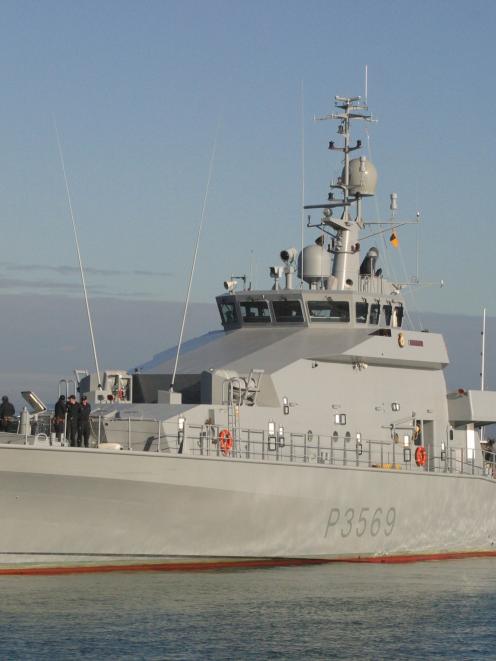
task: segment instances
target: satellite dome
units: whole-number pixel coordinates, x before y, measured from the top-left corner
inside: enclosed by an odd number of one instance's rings
[[[377,171],[373,163],[364,156],[350,160],[349,167],[349,195],[371,196],[375,194],[377,181]],[[344,182],[344,170],[342,176]]]
[[[325,247],[313,244],[305,247],[303,250],[303,261],[301,252],[298,258],[298,277],[303,279],[308,284],[319,282],[330,277],[332,272],[331,256],[328,252]]]

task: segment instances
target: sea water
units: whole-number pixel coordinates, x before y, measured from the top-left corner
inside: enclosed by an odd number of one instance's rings
[[[394,565],[338,564],[270,569],[186,572],[156,572],[30,577],[0,577],[0,659],[100,659],[204,659],[208,660],[237,659],[471,659],[496,658],[496,559],[480,559]]]

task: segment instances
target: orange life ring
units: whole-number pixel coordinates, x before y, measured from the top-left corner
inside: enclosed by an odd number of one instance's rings
[[[416,449],[415,454],[415,459],[417,466],[424,466],[426,462],[427,458],[427,452],[425,448],[426,447],[421,446]]]
[[[220,448],[222,452],[225,456],[229,454],[233,446],[233,438],[231,433],[228,429],[224,429],[219,433]]]

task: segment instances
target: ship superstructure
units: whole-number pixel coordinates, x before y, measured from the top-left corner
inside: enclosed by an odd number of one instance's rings
[[[372,120],[360,98],[335,97],[337,112],[325,117],[337,120],[342,144],[329,143],[330,150],[343,154],[343,168],[324,203],[307,206],[322,214],[316,227],[317,241],[299,251],[289,247],[280,252],[281,264],[270,267],[271,284],[267,290],[252,289],[246,278],[228,278],[216,300],[223,328],[185,345],[173,383],[176,360],[173,350],[134,373],[107,370],[102,378],[88,374],[79,380],[79,391],[92,400],[94,449],[73,448],[28,432],[3,438],[0,491],[3,515],[0,554],[58,555],[69,561],[73,556],[182,558],[239,561],[246,558],[353,559],[433,557],[494,552],[496,533],[494,456],[481,442],[480,427],[496,421],[496,392],[461,390],[447,394],[443,370],[449,361],[442,335],[409,328],[401,284],[388,281],[380,268],[378,248],[360,249],[368,225],[363,216],[363,200],[375,194],[377,171],[369,159],[358,154],[362,143],[350,141],[352,122]],[[396,222],[383,223],[378,227],[395,237]],[[83,497],[86,507],[76,507],[77,498]],[[391,195],[391,209],[396,209],[396,195]]]
[[[420,439],[430,457],[447,448],[454,431],[450,423],[443,370],[449,361],[442,336],[405,328],[406,311],[400,285],[387,281],[379,264],[379,251],[373,245],[362,255],[360,237],[369,227],[363,216],[363,199],[375,195],[377,172],[372,162],[360,154],[361,140],[351,143],[351,123],[373,120],[359,97],[336,97],[337,111],[321,119],[337,119],[342,146],[330,141],[329,150],[343,154],[343,167],[325,202],[306,206],[323,214],[315,227],[318,240],[299,252],[294,248],[280,250],[281,263],[268,269],[273,286],[266,290],[253,290],[245,278],[229,278],[223,283],[227,293],[216,297],[223,331],[209,334],[185,349],[180,358],[180,372],[171,394],[171,385],[175,358],[174,354],[150,367],[145,366],[132,377],[133,408],[120,404],[104,408],[106,438],[117,441],[122,433],[110,419],[135,417],[138,407],[141,418],[160,410],[146,405],[161,403],[160,419],[174,414],[174,406],[182,407],[176,415],[198,425],[208,423],[227,429],[236,443],[241,441],[240,428],[289,428],[300,434],[325,435],[355,440],[367,437],[384,443],[395,439],[398,453],[411,456],[414,441]],[[97,401],[96,376],[81,382],[81,389]],[[374,234],[391,230],[387,220],[378,233],[374,222]],[[391,194],[391,207],[396,208],[396,196]]]

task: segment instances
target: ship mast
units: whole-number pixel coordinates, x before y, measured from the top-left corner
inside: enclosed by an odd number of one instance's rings
[[[337,232],[332,249],[334,256],[332,273],[335,284],[333,288],[340,290],[356,288],[359,274],[359,247],[358,243],[359,231],[363,227],[361,198],[375,193],[376,172],[372,164],[364,157],[350,161],[350,153],[362,147],[362,140],[357,140],[355,144],[351,145],[351,124],[353,120],[374,121],[368,112],[368,106],[361,102],[361,97],[347,97],[335,96],[335,104],[339,112],[316,118],[317,121],[338,120],[339,124],[337,132],[343,138],[343,146],[337,146],[334,141],[329,142],[329,150],[344,152],[344,166],[341,176],[329,186],[340,193],[340,197],[336,200],[333,192],[329,193],[328,202],[324,204],[305,206],[305,209],[319,208],[325,210],[319,227],[324,230],[328,225]],[[342,208],[341,218],[337,220],[331,218],[333,208]],[[349,206],[356,202],[356,216],[351,218]]]

